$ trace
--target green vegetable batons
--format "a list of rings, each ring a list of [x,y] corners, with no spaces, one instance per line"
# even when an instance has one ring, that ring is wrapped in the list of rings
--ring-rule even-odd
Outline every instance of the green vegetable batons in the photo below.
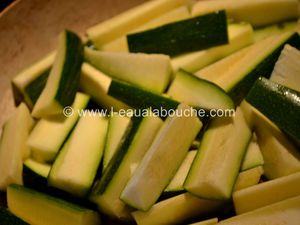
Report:
[[[238,1],[232,0],[226,0],[222,1],[202,1],[198,2],[193,6],[192,11],[192,16],[201,15],[219,10],[226,10],[227,16],[235,21],[245,21],[250,23],[256,27],[263,26],[288,20],[298,18],[298,0],[242,0]]]
[[[259,76],[269,77],[270,76],[281,51],[286,43],[288,43],[295,47],[300,46],[300,36],[296,33],[291,33],[287,32],[282,34],[265,39],[253,45],[247,54],[231,67],[221,76],[213,82],[222,88],[229,93],[229,95],[233,98],[235,103],[238,104],[244,99],[254,83]]]
[[[228,39],[226,15],[224,11],[220,11],[200,16],[168,24],[152,29],[132,34],[128,34],[127,37],[128,47],[130,52],[160,53],[172,56],[192,51],[196,51],[228,43]]]
[[[108,119],[99,113],[97,114],[87,114],[81,117],[78,122],[72,133],[57,156],[49,174],[48,181],[49,185],[66,191],[75,195],[83,197],[88,193],[92,185],[102,158],[106,138],[108,123]]]
[[[21,184],[23,183],[22,174],[23,159],[29,157],[30,151],[26,143],[29,133],[33,126],[34,122],[27,107],[24,103],[21,103],[15,111],[4,125],[3,131],[0,142],[0,190],[5,191],[8,185],[14,183]]]
[[[43,89],[46,83],[52,64],[53,64],[56,52],[52,52],[40,60],[36,62],[32,65],[23,70],[13,78],[12,83],[12,87],[14,96],[15,104],[18,105],[23,101],[25,102],[30,109],[32,109],[35,103]]]
[[[164,192],[171,192],[184,191],[183,185],[190,168],[194,159],[196,155],[197,151],[189,151],[186,156],[184,160],[168,185],[165,189]]]
[[[32,115],[37,118],[46,117],[46,116],[60,114],[65,106],[71,105],[74,100],[77,90],[79,83],[81,66],[83,59],[83,49],[81,41],[79,37],[74,33],[69,31],[65,31],[60,34],[59,39],[58,49],[56,54],[54,63],[52,67],[45,86],[33,108]]]
[[[242,171],[250,169],[254,167],[261,166],[264,164],[264,159],[259,147],[259,146],[253,137],[252,140],[249,144],[244,158],[242,163],[241,170]]]
[[[88,209],[82,207],[65,201],[42,193],[36,191],[22,186],[16,185],[9,185],[7,193],[8,207],[11,212],[26,222],[30,224],[51,225],[55,224],[60,225],[100,225],[100,218],[99,214],[95,211]]]
[[[300,51],[297,49],[287,44],[283,49],[279,58],[275,65],[274,69],[271,75],[270,80],[271,80],[285,86],[300,92],[300,63],[299,65],[300,57]]]
[[[132,213],[135,220],[138,225],[153,225],[176,224],[183,223],[188,220],[198,216],[202,216],[208,213],[214,212],[220,209],[225,203],[221,201],[211,200],[207,200],[198,198],[188,193],[184,193],[174,197],[161,201],[152,206],[148,211],[136,211]]]
[[[274,204],[269,205],[249,212],[241,214],[219,222],[218,224],[223,225],[253,225],[270,224],[287,225],[285,224],[294,225],[298,225],[300,218],[300,211],[299,207],[300,203],[300,196],[295,197],[287,199]]]
[[[171,98],[176,100],[180,102],[184,102],[196,108],[207,109],[207,110],[216,109],[234,109],[234,104],[232,100],[225,91],[213,83],[203,79],[201,79],[183,70],[176,71],[175,77],[168,90],[167,95]]]
[[[243,57],[249,52],[253,45],[246,47],[222,59],[203,68],[194,73],[194,75],[200,78],[216,83],[217,79],[218,79],[224,75],[232,66],[239,62],[239,60]]]
[[[146,211],[157,201],[159,197],[173,177],[186,155],[189,148],[202,126],[201,122],[192,108],[184,104],[180,104],[176,110],[173,116],[169,116],[165,121],[143,159],[126,185],[120,197],[125,203],[135,208]]]
[[[254,129],[257,136],[257,140],[260,149],[263,156],[264,162],[263,169],[264,167],[264,175],[269,179],[273,179],[291,174],[300,171],[300,152],[279,128],[255,108],[245,101],[242,101],[241,108],[247,120],[248,125]]]
[[[287,21],[289,22],[285,22],[272,25],[260,28],[254,30],[254,42],[257,42],[273,35],[277,35],[286,32],[296,31],[297,25],[297,21]]]
[[[153,19],[177,7],[188,4],[191,0],[155,0],[142,4],[124,12],[112,18],[94,26],[86,30],[89,38],[97,48],[101,49],[103,45],[123,35]]]
[[[139,86],[132,85],[128,83],[113,79],[109,85],[108,94],[113,97],[125,103],[134,108],[139,108],[143,109],[152,108],[152,110],[167,110],[167,111],[176,109],[179,104],[179,102],[172,99],[164,95],[160,95],[146,90],[138,87]],[[166,117],[168,115],[162,115],[162,117]]]
[[[123,138],[125,138],[125,134],[127,129],[130,124],[130,118],[123,116],[122,116],[117,113],[114,113],[110,115],[108,128],[103,158],[103,171],[105,170],[113,156],[117,150],[119,145],[122,141]]]
[[[233,193],[233,199],[235,210],[237,214],[241,214],[249,211],[281,201],[286,199],[300,195],[300,188],[299,190],[300,182],[300,172],[289,175],[262,183],[240,190]]]
[[[158,54],[129,53],[111,52],[106,52],[94,50],[86,47],[85,50],[85,59],[95,67],[101,71],[113,77],[139,86],[147,90],[152,91],[156,93],[162,93],[165,89],[170,81],[171,73],[171,67],[170,60],[169,56]]]
[[[100,105],[105,108],[109,110],[113,109],[113,110],[117,111],[121,109],[128,109],[129,107],[124,103],[112,97],[107,94],[108,86],[110,83],[112,79],[108,76],[87,63],[83,63],[82,66],[81,70],[80,83],[80,88],[83,92],[87,94]]]
[[[236,180],[234,187],[234,191],[240,190],[258,184],[262,175],[263,175],[264,171],[262,166],[257,166],[244,171],[240,172]]]
[[[61,115],[54,118],[41,119],[37,123],[30,134],[27,143],[31,150],[32,157],[38,161],[45,162],[51,162],[55,159],[56,155],[63,144],[68,135],[76,123],[79,117],[79,111],[85,109],[89,101],[89,96],[79,92],[76,95],[75,100],[72,106],[71,114],[68,114],[68,117]]]
[[[273,179],[288,175],[296,172],[300,171],[300,154],[298,150],[290,141],[279,129],[273,130],[261,124],[256,130],[258,137],[258,142],[262,153],[264,158],[264,166],[265,176],[269,179]],[[272,136],[275,132],[277,136]]]
[[[237,110],[234,117],[218,118],[214,119],[209,126],[207,131],[205,132],[201,141],[200,147],[185,182],[184,187],[187,191],[197,196],[208,199],[230,199],[234,185],[240,169],[241,164],[247,149],[248,144],[251,139],[252,133],[247,124],[239,107]]]
[[[153,19],[133,30],[127,33],[134,33],[138,31],[141,31],[153,28],[169,23],[182,20],[189,18],[190,14],[189,10],[187,6],[181,6],[179,7],[174,9],[170,11],[165,13],[160,16]],[[128,52],[128,49],[126,35],[124,35],[120,37],[102,46],[101,45],[101,50],[106,51]]]
[[[224,45],[219,46],[205,50],[198,51],[185,54],[172,58],[171,63],[174,71],[176,71],[180,68],[190,72],[195,72],[216,61],[252,43],[253,41],[253,30],[250,24],[244,23],[239,24],[229,24],[228,27],[229,43]]]
[[[300,121],[300,93],[294,90],[281,85],[271,81],[264,78],[259,78],[255,83],[246,98],[247,101],[272,121],[280,128],[296,140],[300,141],[300,128],[295,121]]]
[[[127,129],[124,137],[118,147],[114,155],[107,166],[100,180],[96,181],[95,185],[91,193],[90,199],[98,205],[100,211],[113,217],[122,220],[128,221],[132,220],[131,213],[130,215],[131,209],[120,200],[120,195],[126,184],[132,175],[135,169],[139,164],[143,157],[147,152],[163,122],[160,118],[152,114],[150,110],[147,110],[148,114],[143,117],[132,117],[131,122]]]

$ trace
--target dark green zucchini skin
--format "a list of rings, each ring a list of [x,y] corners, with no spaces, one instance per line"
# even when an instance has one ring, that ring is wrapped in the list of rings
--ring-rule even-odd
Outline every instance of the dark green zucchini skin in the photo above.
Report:
[[[124,135],[121,140],[115,154],[114,155],[107,166],[107,167],[104,171],[101,178],[97,181],[91,193],[100,194],[104,193],[114,175],[117,171],[130,146],[136,134],[143,119],[142,117],[132,117],[129,125],[126,130]]]
[[[228,43],[227,23],[225,11],[220,11],[180,21],[168,24],[160,27],[137,33],[127,35],[127,41],[130,52],[160,53],[172,56],[188,52],[206,49],[211,47]]]
[[[81,66],[83,61],[83,46],[80,38],[74,33],[67,30],[65,31],[66,45],[64,50],[65,54],[61,77],[59,84],[58,89],[55,96],[55,100],[62,106],[67,106],[71,105],[74,100],[76,92],[77,92],[79,84],[81,70]]]
[[[21,102],[25,102],[29,108],[32,108],[36,102],[41,93],[45,86],[50,72],[50,69],[48,69],[48,70],[41,74],[34,80],[25,87],[24,92],[26,93],[21,93],[23,92],[19,90],[13,82],[11,83],[12,87],[13,94],[15,106],[18,106]],[[28,96],[28,98],[25,98],[24,94]]]
[[[254,84],[252,88],[246,98],[246,102],[247,101],[272,121],[281,129],[289,135],[295,140],[300,141],[300,128],[299,124],[300,118],[300,93],[292,89],[286,87],[262,77],[260,77]]]
[[[236,105],[239,105],[244,98],[245,98],[247,94],[250,90],[255,81],[261,76],[268,78],[269,78],[272,72],[276,62],[278,59],[283,48],[285,44],[289,44],[294,47],[298,49],[300,49],[300,37],[298,33],[294,33],[287,41],[283,43],[279,46],[269,55],[260,63],[254,68],[228,92],[234,101]]]
[[[134,108],[145,109],[149,108],[158,110],[163,109],[169,110],[172,109],[176,109],[179,104],[180,103],[176,101],[171,99],[151,92],[125,82],[117,80],[112,80],[108,92],[109,95],[116,98],[130,106]]]
[[[10,211],[9,213],[9,210],[3,207],[0,207],[0,224],[3,225],[29,225],[29,224],[25,222],[11,213]]]
[[[50,69],[43,73],[38,77],[30,83],[25,87],[25,91],[29,98],[31,102],[31,103],[33,107],[37,100],[44,88],[46,84],[50,71]]]
[[[38,174],[34,171],[32,170],[24,164],[23,167],[23,180],[24,186],[32,188],[40,191],[44,191],[47,190],[48,186],[47,183],[47,177],[44,177]]]

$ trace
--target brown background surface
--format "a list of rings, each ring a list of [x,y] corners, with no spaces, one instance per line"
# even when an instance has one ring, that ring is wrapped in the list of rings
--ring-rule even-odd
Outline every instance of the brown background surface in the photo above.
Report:
[[[55,48],[57,41],[57,37],[60,32],[65,29],[69,29],[74,31],[83,36],[87,28],[97,23],[113,16],[127,9],[139,4],[146,0],[18,0],[13,2],[10,6],[0,13],[0,127],[2,127],[4,121],[10,114],[14,108],[10,83],[11,78],[22,69],[31,64]]]

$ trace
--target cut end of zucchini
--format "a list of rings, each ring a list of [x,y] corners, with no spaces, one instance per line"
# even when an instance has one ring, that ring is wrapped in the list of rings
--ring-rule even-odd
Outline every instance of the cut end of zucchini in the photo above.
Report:
[[[278,60],[275,65],[274,69],[271,75],[270,80],[271,80],[285,86],[300,92],[300,60],[300,51],[294,47],[290,46],[289,44],[285,45]]]
[[[170,86],[167,94],[172,98],[180,102],[184,102],[196,108],[206,109],[208,110],[215,109],[219,109],[223,110],[228,109],[232,109],[235,107],[233,101],[222,88],[213,83],[203,79],[201,79],[183,70],[179,70],[175,75],[175,79],[173,81]]]

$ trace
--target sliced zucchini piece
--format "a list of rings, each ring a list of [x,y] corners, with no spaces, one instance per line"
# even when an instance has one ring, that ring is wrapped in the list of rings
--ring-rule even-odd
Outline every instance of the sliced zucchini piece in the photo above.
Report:
[[[300,153],[294,145],[290,141],[282,132],[278,127],[262,114],[247,102],[243,100],[241,107],[248,120],[249,125],[254,128],[257,135],[257,140],[262,154],[264,159],[264,175],[269,179],[273,179],[291,174],[300,171]]]
[[[234,190],[235,191],[239,190],[255,185],[259,183],[260,179],[264,172],[263,167],[261,166],[256,166],[258,167],[251,168],[247,170],[240,172],[235,183]]]
[[[174,175],[180,166],[189,148],[202,126],[201,122],[191,108],[184,104],[180,104],[176,110],[174,117],[172,116],[167,118],[141,162],[126,185],[120,197],[120,199],[129,205],[135,208],[146,211],[155,203]],[[189,114],[182,114],[186,111],[189,111]]]
[[[298,0],[242,0],[238,1],[232,0],[225,0],[223,1],[202,1],[198,2],[193,6],[192,11],[192,16],[201,15],[219,10],[226,10],[228,17],[237,21],[245,21],[250,23],[256,27],[263,26],[291,19],[295,19],[298,18]]]
[[[38,190],[42,190],[44,191],[47,187],[47,178],[49,174],[51,168],[51,164],[42,163],[38,162],[31,158],[29,158],[24,162],[23,167],[23,178],[24,186],[32,188]]]
[[[10,212],[9,211],[9,210],[0,206],[0,217],[1,225],[27,225],[29,224],[25,222]]]
[[[51,168],[51,165],[43,163],[38,162],[30,158],[28,158],[24,163],[24,168],[26,167],[28,169],[42,177],[47,178]]]
[[[112,18],[94,26],[88,29],[87,32],[89,38],[97,48],[101,49],[103,45],[119,37],[144,24],[152,19],[165,13],[177,7],[188,4],[191,0],[153,0],[155,1],[147,2],[135,7],[120,14]]]
[[[254,30],[254,42],[257,42],[273,35],[277,35],[286,32],[296,31],[296,29],[297,21],[287,21],[289,22],[285,22],[268,26],[257,29]]]
[[[127,35],[128,48],[130,52],[160,53],[166,54],[172,56],[192,51],[200,50],[228,43],[228,39],[226,15],[224,11],[220,11],[205,15],[180,21],[168,24],[152,29]]]
[[[239,215],[230,218],[219,222],[218,224],[223,225],[255,225],[268,224],[287,225],[285,224],[294,225],[298,225],[300,218],[299,208],[300,202],[300,196],[292,198],[273,204]]]
[[[133,172],[138,165],[149,148],[156,134],[163,123],[161,119],[148,111],[149,115],[145,117],[132,117],[132,123],[128,128],[126,132],[126,138],[123,138],[117,150],[100,179],[96,183],[92,191],[90,198],[93,202],[97,203],[100,211],[113,217],[123,220],[132,220],[130,213],[130,208],[125,205],[119,198],[120,195],[123,189],[130,178]]]
[[[279,56],[281,51],[286,43],[299,48],[300,46],[300,36],[296,33],[285,33],[280,35],[271,37],[261,41],[255,44],[248,53],[235,64],[227,71],[214,82],[228,92],[229,94],[234,100],[238,105],[247,94],[256,80],[260,76],[269,77]]]
[[[218,218],[214,218],[206,220],[191,224],[189,225],[214,225],[218,223]]]
[[[92,94],[92,96],[96,96],[95,98],[99,99],[98,102],[102,101],[104,95],[107,94],[123,104],[127,104],[123,109],[120,105],[113,104],[116,106],[116,111],[129,108],[130,107],[146,109],[150,107],[154,110],[158,111],[159,110],[163,109],[167,110],[176,109],[179,103],[179,102],[171,99],[164,95],[160,95],[141,88],[135,85],[115,79],[111,78],[100,72],[97,74],[98,78],[93,75],[93,80],[90,81],[96,80],[95,84],[89,84],[90,80],[83,81],[87,83],[84,89],[88,91],[87,92]],[[95,95],[93,91],[98,89],[96,88],[100,88],[99,93],[95,92]],[[87,90],[92,86],[93,92]],[[101,94],[102,92],[103,89],[103,95]],[[166,117],[167,115],[161,116]]]
[[[38,161],[43,162],[51,162],[55,159],[56,155],[70,132],[76,123],[79,117],[78,111],[85,109],[89,101],[89,96],[78,92],[76,95],[75,100],[72,106],[73,112],[68,118],[63,115],[59,115],[58,117],[39,120],[34,128],[30,134],[27,143],[31,150],[32,157]]]
[[[93,100],[94,100],[100,105],[105,108],[111,110],[111,107],[112,108],[117,111],[121,109],[128,109],[129,107],[124,103],[110,96],[108,96],[107,91],[108,87],[107,85],[111,83],[111,78],[105,74],[98,70],[94,68],[94,67],[87,63],[83,63],[82,66],[81,71],[80,84],[80,88],[83,92],[89,94]]]
[[[52,52],[43,58],[27,68],[23,70],[13,78],[12,83],[12,87],[14,96],[15,104],[18,105],[23,101],[25,102],[30,109],[32,109],[35,103],[42,91],[45,86],[52,64],[53,64],[56,52]]]
[[[155,18],[140,26],[134,30],[129,32],[130,33],[141,31],[153,28],[169,23],[178,21],[183,20],[188,18],[190,14],[187,6],[181,6],[177,8],[165,13],[160,16]],[[101,50],[106,51],[111,51],[128,52],[127,40],[125,35],[124,35],[106,44],[101,47]]]
[[[65,31],[60,34],[59,39],[58,49],[53,66],[51,70],[45,86],[36,103],[33,108],[32,115],[39,118],[44,117],[51,115],[60,114],[65,106],[71,105],[75,97],[77,89],[79,84],[80,74],[81,65],[83,60],[83,49],[81,41],[79,37],[74,33],[69,31]]]
[[[240,108],[238,107],[234,117],[220,118],[214,119],[209,126],[207,131],[205,132],[201,141],[200,147],[184,184],[184,188],[189,192],[203,198],[210,199],[229,199],[231,196],[235,181],[238,175],[240,167],[248,145],[252,135],[251,131],[247,125]]]
[[[222,59],[203,68],[193,74],[200,78],[205,79],[212,82],[216,82],[217,79],[223,76],[226,72],[230,70],[231,67],[237,63],[243,57],[247,54],[252,47],[252,45],[248,47],[246,47]]]
[[[256,141],[252,139],[252,141],[250,142],[246,151],[245,157],[244,157],[241,168],[241,171],[244,171],[258,166],[262,166],[264,163],[264,159],[259,147],[259,146]]]
[[[127,53],[111,52],[104,52],[91,49],[86,47],[85,50],[85,59],[98,69],[109,75],[113,77],[139,86],[145,89],[158,93],[162,93],[166,88],[170,80],[171,72],[170,58],[168,56],[160,54]]]
[[[164,109],[165,110],[172,110],[176,109],[179,104],[179,102],[172,99],[166,96],[157,94],[140,88],[137,86],[117,80],[112,80],[109,87],[108,92],[109,95],[127,104],[132,107],[137,108],[141,108],[145,109],[150,107],[155,111]],[[168,115],[162,115],[162,117],[166,117]]]
[[[9,185],[7,193],[8,206],[10,211],[25,221],[31,224],[36,224],[51,225],[55,224],[74,225],[96,225],[100,224],[100,218],[97,212],[82,207],[48,195],[17,185]]]
[[[113,156],[117,150],[119,145],[122,141],[123,138],[125,138],[125,134],[127,129],[130,124],[130,118],[123,116],[122,116],[117,113],[114,113],[110,115],[108,128],[107,135],[104,152],[103,157],[103,171],[105,170]]]
[[[283,49],[279,58],[275,65],[274,69],[271,75],[270,80],[271,80],[285,86],[300,92],[300,51],[297,49],[287,44]]]
[[[229,24],[228,27],[229,42],[228,44],[212,48],[205,50],[189,53],[172,58],[171,63],[174,71],[176,71],[180,68],[190,72],[195,72],[208,65],[246,46],[253,42],[253,30],[250,24],[244,23],[239,24]]]
[[[221,201],[211,200],[207,200],[198,198],[188,193],[185,193],[159,202],[152,206],[147,212],[141,211],[136,211],[132,213],[135,220],[138,225],[157,225],[174,224],[178,224],[183,223],[192,218],[205,215],[216,211],[220,209],[225,203]]]
[[[271,81],[264,78],[259,78],[255,83],[246,98],[247,101],[261,112],[277,125],[277,126],[288,134],[296,140],[300,141],[300,128],[295,121],[300,121],[300,92],[295,91],[286,87]]]
[[[196,155],[197,151],[189,151],[186,156],[184,160],[175,174],[171,181],[165,189],[164,192],[175,192],[184,191],[183,185],[188,173],[194,159]]]
[[[233,200],[235,208],[236,213],[240,214],[262,207],[290,198],[300,195],[300,188],[299,190],[300,182],[300,172],[265,182],[237,191],[233,193]]]
[[[108,123],[108,119],[99,113],[100,114],[88,115],[88,114],[80,118],[72,133],[58,154],[49,174],[48,181],[49,186],[52,186],[73,194],[80,197],[86,196],[92,185],[102,158],[106,138]]]
[[[0,142],[0,190],[5,191],[8,185],[14,183],[21,184],[23,183],[22,176],[22,170],[23,160],[29,156],[30,152],[28,147],[26,143],[29,133],[34,124],[34,122],[27,107],[24,103],[21,103],[16,110],[11,116],[8,121],[4,125],[4,127]]]
[[[168,90],[167,95],[176,100],[180,102],[184,102],[196,108],[203,108],[208,110],[215,109],[232,109],[235,107],[233,102],[231,98],[227,94],[225,91],[213,83],[203,79],[201,79],[183,70],[179,70],[175,75],[175,78],[171,84]]]

